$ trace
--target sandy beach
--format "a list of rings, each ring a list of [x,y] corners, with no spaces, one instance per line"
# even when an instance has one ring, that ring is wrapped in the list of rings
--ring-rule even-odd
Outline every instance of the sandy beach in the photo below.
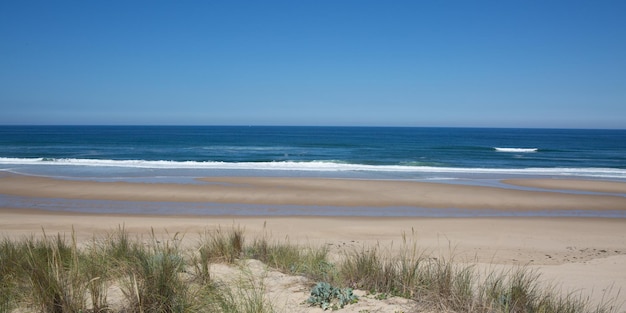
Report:
[[[3,174],[0,178],[0,194],[28,197],[80,199],[168,202],[199,202],[286,205],[348,206],[382,207],[404,206],[434,208],[513,210],[626,210],[626,197],[613,195],[595,195],[553,192],[542,192],[467,185],[402,181],[298,178],[220,177],[199,179],[203,184],[142,183],[78,181],[56,179],[52,178]],[[587,188],[591,191],[613,192],[626,190],[626,183],[620,182],[606,182],[582,181],[554,181],[548,180],[551,187],[557,185],[563,189],[577,190]],[[546,180],[514,180],[513,184],[542,188]]]
[[[599,302],[606,289],[612,286],[612,295],[622,288],[618,302],[626,301],[626,220],[619,218],[555,218],[539,217],[473,218],[392,218],[370,217],[216,216],[174,216],[94,214],[42,211],[29,208],[3,207],[0,211],[0,236],[16,238],[33,234],[75,231],[80,240],[89,240],[95,234],[111,231],[122,225],[132,234],[146,234],[152,229],[160,234],[181,232],[192,244],[197,236],[207,229],[236,226],[244,228],[247,237],[264,234],[302,244],[328,245],[333,253],[369,245],[378,245],[383,249],[399,249],[405,235],[426,252],[448,257],[453,254],[457,262],[475,263],[482,268],[523,265],[538,269],[547,281],[562,286],[564,290],[579,291]],[[135,201],[207,201],[219,203],[252,203],[349,206],[379,206],[408,205],[441,208],[516,210],[626,210],[626,196],[612,195],[563,193],[544,191],[528,191],[487,187],[409,182],[279,178],[203,178],[203,184],[191,185],[77,181],[3,174],[0,178],[0,194],[30,197],[35,204],[39,198],[56,197],[71,199],[101,199]],[[516,181],[508,183],[535,187],[623,193],[626,183],[585,181]]]

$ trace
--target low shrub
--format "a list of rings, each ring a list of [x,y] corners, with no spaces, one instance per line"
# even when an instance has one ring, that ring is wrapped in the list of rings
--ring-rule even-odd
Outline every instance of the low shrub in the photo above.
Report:
[[[311,306],[318,306],[325,310],[331,309],[336,310],[342,308],[347,305],[358,302],[358,297],[353,294],[353,290],[350,288],[339,288],[331,286],[328,282],[318,282],[313,288],[307,301]]]

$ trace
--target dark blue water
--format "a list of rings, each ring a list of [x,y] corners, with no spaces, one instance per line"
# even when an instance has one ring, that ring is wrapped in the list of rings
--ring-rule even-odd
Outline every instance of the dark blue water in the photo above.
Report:
[[[626,130],[522,129],[450,128],[318,127],[163,126],[0,126],[0,169],[21,173],[66,176],[111,176],[122,177],[239,175],[322,176],[418,179],[471,177],[477,175],[509,176],[513,175],[590,177],[622,180],[626,179]]]

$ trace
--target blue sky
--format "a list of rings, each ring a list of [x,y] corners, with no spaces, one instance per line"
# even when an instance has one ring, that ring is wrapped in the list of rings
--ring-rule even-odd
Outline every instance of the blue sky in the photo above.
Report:
[[[0,124],[306,125],[618,128],[626,128],[626,1],[321,1],[23,1],[1,1],[0,7]]]

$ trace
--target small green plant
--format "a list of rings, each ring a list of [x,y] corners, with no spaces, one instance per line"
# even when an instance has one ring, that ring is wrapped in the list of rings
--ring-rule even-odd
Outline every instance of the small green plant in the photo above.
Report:
[[[379,300],[385,300],[389,298],[389,294],[385,293],[379,293],[374,296],[374,299]]]
[[[315,285],[311,291],[311,295],[307,301],[311,305],[320,307],[324,310],[331,309],[335,310],[343,307],[348,304],[356,303],[358,301],[358,297],[353,294],[352,288],[339,288],[331,286],[328,282],[320,282]]]

